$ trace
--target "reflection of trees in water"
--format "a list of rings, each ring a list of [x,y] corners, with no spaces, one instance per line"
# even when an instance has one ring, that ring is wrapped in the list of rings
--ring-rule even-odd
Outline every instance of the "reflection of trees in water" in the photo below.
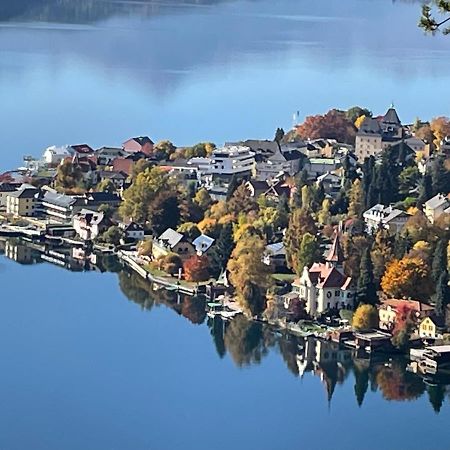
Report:
[[[282,357],[286,365],[290,372],[296,376],[300,375],[299,374],[299,370],[297,362],[297,355],[299,351],[299,342],[304,340],[298,337],[288,334],[281,336],[278,340],[278,346]]]
[[[217,353],[221,359],[226,355],[226,348],[224,338],[226,322],[218,316],[213,317],[215,318],[208,318],[207,324],[210,330],[211,335],[216,348]]]
[[[245,316],[239,315],[233,319],[226,329],[224,340],[226,348],[237,366],[242,366],[254,364],[259,364],[264,356],[268,353],[268,349],[264,340],[263,328],[261,324],[253,321],[248,320]]]
[[[201,295],[191,297],[185,296],[182,303],[182,307],[181,311],[183,316],[190,320],[194,324],[202,324],[206,317],[206,296]]]
[[[422,379],[406,370],[406,363],[398,360],[393,360],[390,364],[380,365],[374,369],[376,373],[376,382],[383,395],[386,400],[395,400],[399,401],[412,400],[419,398],[425,391],[425,386]]]
[[[142,306],[143,309],[149,310],[153,307],[154,301],[152,294],[151,285],[145,280],[141,278],[138,274],[123,271],[118,273],[119,281],[119,285],[120,289],[128,299]]]

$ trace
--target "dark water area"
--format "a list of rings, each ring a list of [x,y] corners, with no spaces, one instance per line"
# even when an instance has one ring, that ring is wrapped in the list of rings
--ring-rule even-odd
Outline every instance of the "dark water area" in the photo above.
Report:
[[[306,115],[322,113],[333,107],[347,108],[358,103],[381,115],[393,101],[404,123],[450,113],[446,94],[449,90],[450,52],[449,38],[425,36],[417,27],[421,2],[381,0],[233,0],[161,0],[157,1],[61,0],[15,0],[2,2],[0,10],[0,129],[2,133],[1,171],[20,165],[23,155],[39,156],[47,146],[87,142],[94,147],[118,145],[131,136],[146,134],[154,140],[171,139],[176,145],[188,145],[207,140],[217,143],[249,138],[272,138],[277,127],[291,128],[293,112],[300,111],[300,120]]]
[[[71,271],[43,261],[40,254],[14,242],[3,243],[0,261],[0,359],[3,363],[0,378],[0,449],[175,449],[179,448],[212,449],[326,449],[392,449],[449,448],[448,425],[450,417],[448,377],[426,380],[406,370],[406,362],[401,359],[355,357],[353,351],[332,343],[286,335],[239,316],[229,323],[206,317],[203,298],[179,296],[176,292],[157,290],[137,275],[124,271],[111,258],[78,263],[71,259],[67,264]]]

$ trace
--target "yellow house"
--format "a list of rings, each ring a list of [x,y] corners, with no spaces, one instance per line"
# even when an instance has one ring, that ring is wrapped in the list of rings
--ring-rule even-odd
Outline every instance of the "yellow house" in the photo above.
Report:
[[[384,299],[381,303],[378,309],[379,317],[379,326],[381,329],[390,331],[394,328],[398,312],[402,310],[408,310],[414,313],[418,321],[432,314],[435,309],[431,306],[415,300],[397,299]]]
[[[6,213],[18,217],[29,217],[34,215],[35,211],[36,195],[39,191],[33,187],[24,187],[17,191],[8,193],[6,200]]]
[[[419,336],[422,338],[430,338],[435,339],[442,338],[442,335],[445,330],[444,322],[443,318],[434,317],[430,316],[425,318],[420,322],[419,329]]]

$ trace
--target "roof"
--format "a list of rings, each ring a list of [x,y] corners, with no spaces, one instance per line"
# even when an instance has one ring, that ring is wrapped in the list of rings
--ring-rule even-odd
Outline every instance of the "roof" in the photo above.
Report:
[[[203,253],[207,251],[213,244],[215,240],[215,239],[208,236],[204,234],[202,234],[192,241],[192,243],[195,247],[196,251],[199,252]]]
[[[14,185],[6,182],[2,182],[1,184],[0,182],[0,192],[13,192],[17,190],[17,186]]]
[[[423,303],[419,301],[406,299],[386,299],[381,301],[381,307],[385,306],[389,306],[393,309],[397,309],[401,305],[406,304],[411,310],[419,312],[423,312],[430,311],[434,309],[433,307],[427,304]]]
[[[73,145],[69,146],[77,153],[81,153],[84,154],[93,153],[94,151],[89,145],[85,144],[76,144],[78,145]]]
[[[340,243],[339,235],[340,234],[336,233],[331,247],[326,257],[326,261],[332,262],[336,262],[340,263],[344,261],[344,256]]]
[[[119,202],[120,198],[115,194],[107,192],[90,192],[85,194],[86,199],[89,201],[98,203],[109,202]]]
[[[389,108],[382,120],[384,123],[393,124],[400,126],[401,124],[400,120],[396,111],[394,107],[390,107],[392,108]]]
[[[369,117],[365,117],[358,131],[358,134],[380,134],[381,136],[381,129],[379,123],[376,119]]]
[[[337,161],[333,158],[309,158],[308,160],[310,164],[318,164],[333,165],[337,163],[339,161]]]
[[[309,270],[309,275],[312,282],[316,284],[318,288],[346,288],[350,286],[351,278],[347,277],[336,268],[327,264],[318,263],[314,263]]]
[[[8,196],[18,198],[32,198],[36,195],[38,191],[36,188],[32,187],[24,187],[16,191],[12,192],[9,193]]]
[[[96,225],[100,224],[103,220],[105,215],[101,212],[99,212],[87,209],[82,209],[80,212],[75,215],[75,218],[84,220],[88,225]]]
[[[408,214],[401,210],[394,208],[391,206],[385,206],[381,204],[376,204],[371,208],[363,213],[363,217],[366,218],[373,215],[378,217],[382,222],[387,223],[396,218],[400,216],[407,216]]]
[[[157,240],[161,242],[165,245],[171,248],[172,248],[182,240],[184,239],[184,238],[183,234],[179,233],[171,228],[169,228],[161,234]]]
[[[441,206],[445,206],[450,203],[447,197],[442,194],[437,194],[437,195],[433,197],[425,203],[426,208],[434,209],[438,208]]]
[[[132,159],[122,158],[116,158],[113,162],[113,170],[117,172],[123,172],[127,174],[128,175],[130,175],[132,171],[133,161]]]
[[[426,347],[426,350],[430,350],[432,351],[440,354],[445,353],[450,353],[450,345],[441,345],[437,346],[432,346]]]
[[[294,149],[293,150],[289,149],[290,150],[286,150],[282,151],[282,154],[286,160],[287,161],[291,161],[300,159],[306,156],[298,150]]]
[[[121,171],[103,171],[99,172],[100,179],[113,179],[122,180],[127,178],[128,176],[127,174]]]
[[[266,252],[270,254],[271,255],[285,255],[286,253],[283,242],[277,242],[279,243],[270,244],[266,246]]]
[[[46,190],[43,196],[43,201],[47,203],[66,208],[71,206],[72,205],[78,201],[74,197],[48,190]]]
[[[135,137],[131,138],[124,142],[124,145],[130,141],[134,141],[141,145],[142,146],[148,143],[152,145],[155,143],[147,136],[137,136],[139,137]]]

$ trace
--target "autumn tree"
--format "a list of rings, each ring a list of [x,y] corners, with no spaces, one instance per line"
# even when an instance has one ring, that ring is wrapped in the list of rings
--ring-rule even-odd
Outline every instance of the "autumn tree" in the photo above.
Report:
[[[450,118],[443,116],[439,117],[435,117],[430,123],[430,127],[435,137],[434,144],[435,147],[439,149],[441,142],[445,137],[450,136]]]
[[[106,178],[101,181],[101,182],[97,184],[96,189],[99,192],[105,192],[112,193],[116,191],[116,187],[112,181],[111,179]]]
[[[293,267],[297,275],[300,276],[304,268],[312,265],[316,261],[320,258],[320,246],[317,237],[310,234],[310,233],[306,233],[301,236],[300,246],[297,253],[297,259],[294,263]]]
[[[145,169],[143,172],[139,173],[131,186],[123,193],[123,201],[119,211],[121,215],[124,219],[129,218],[139,223],[146,225],[151,216],[151,204],[158,194],[170,190],[168,178],[166,174],[160,169],[155,167]]]
[[[83,175],[81,170],[79,166],[75,164],[70,161],[64,161],[58,166],[55,181],[55,185],[57,189],[67,190],[82,189],[84,188]]]
[[[322,201],[322,207],[318,214],[318,222],[322,225],[326,225],[330,223],[331,219],[331,212],[330,214],[331,202],[328,198]]]
[[[393,241],[389,234],[388,230],[380,229],[376,233],[371,253],[371,257],[373,265],[373,271],[374,279],[378,286],[384,273],[385,269],[388,264],[394,257],[392,248],[393,244]],[[401,255],[400,258],[404,256],[405,255]]]
[[[177,231],[185,236],[188,240],[192,241],[194,240],[201,235],[201,232],[196,223],[190,222],[186,222],[182,224],[177,228]]]
[[[314,220],[309,212],[304,207],[299,209],[296,209],[291,213],[289,223],[286,232],[284,241],[288,266],[293,269],[298,273],[298,264],[302,259],[300,253],[300,249],[304,235],[307,233],[312,236],[317,236],[317,229]]]
[[[213,201],[209,193],[205,188],[201,188],[196,193],[194,198],[194,202],[204,211],[205,211],[210,207],[213,202]]]
[[[170,141],[168,140],[164,140],[155,144],[153,149],[153,153],[155,157],[159,160],[165,160],[169,159],[171,155],[175,153],[176,149],[175,145]]]
[[[149,212],[147,218],[150,228],[155,235],[159,235],[168,228],[176,229],[180,221],[180,208],[178,194],[176,191],[170,190],[165,190],[157,193],[152,201],[150,202],[148,210]]]
[[[304,123],[298,126],[296,130],[299,136],[304,139],[311,139],[326,138],[335,139],[339,142],[350,143],[354,142],[356,131],[352,121],[349,120],[344,112],[333,109],[323,115],[309,116],[305,119]]]
[[[352,325],[356,330],[367,330],[378,327],[379,322],[377,309],[373,305],[365,304],[361,304],[356,310],[353,316]]]
[[[118,245],[120,242],[121,237],[122,238],[123,234],[122,230],[117,226],[111,226],[101,235],[97,238],[103,242],[109,243],[114,245]]]
[[[394,298],[416,298],[420,300],[425,300],[429,297],[431,290],[429,271],[427,265],[423,260],[416,258],[405,257],[399,260],[395,259],[388,265],[385,273],[381,281],[381,287],[386,294]]]
[[[236,217],[241,213],[248,213],[251,211],[256,211],[258,208],[258,206],[254,199],[250,196],[250,192],[244,183],[241,183],[236,189],[227,204],[228,212],[236,216]]]
[[[441,239],[437,241],[432,262],[432,270],[431,274],[434,281],[437,282],[443,271],[447,270],[447,252],[448,240]]]
[[[349,205],[348,216],[352,218],[361,218],[363,213],[365,209],[364,206],[364,193],[361,181],[357,178],[353,183],[350,191],[349,198]]]
[[[354,106],[347,110],[345,114],[348,120],[353,123],[360,117],[363,116],[368,117],[372,117],[372,113],[369,109],[360,107],[358,106]]]
[[[393,336],[391,340],[392,344],[397,348],[401,350],[406,350],[409,344],[411,336],[416,328],[417,324],[417,320],[415,311],[411,308],[407,302],[402,302],[397,306],[396,311],[396,318],[394,328],[392,332]]]
[[[183,263],[183,268],[186,281],[199,282],[206,281],[209,279],[208,260],[206,255],[199,256],[197,255],[193,255]]]
[[[176,275],[183,266],[183,263],[180,257],[175,253],[170,253],[166,255],[159,258],[157,262],[160,269],[168,273],[173,276]]]
[[[249,315],[254,316],[262,313],[265,308],[265,300],[266,292],[271,283],[271,279],[269,267],[263,263],[263,258],[265,250],[265,241],[257,236],[251,236],[244,239],[240,240],[233,251],[227,267],[230,274],[230,281],[236,290],[237,300],[244,311]]]

